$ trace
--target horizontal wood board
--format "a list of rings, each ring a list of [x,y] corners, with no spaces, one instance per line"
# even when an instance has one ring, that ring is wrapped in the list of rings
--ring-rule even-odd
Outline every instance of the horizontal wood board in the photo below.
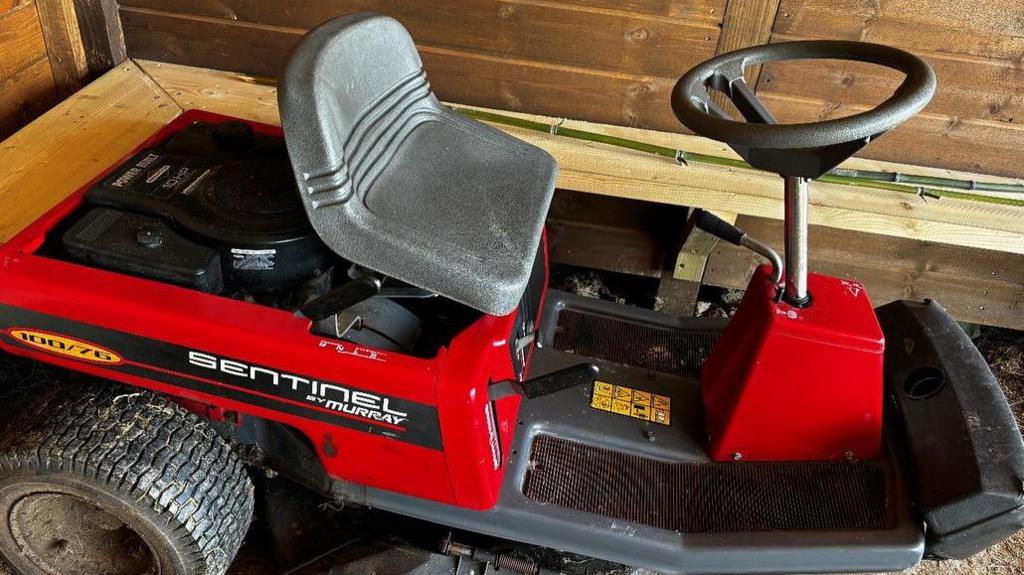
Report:
[[[318,0],[275,2],[228,0],[216,4],[187,0],[128,0],[121,3],[121,15],[128,53],[133,57],[245,72],[261,76],[279,76],[291,48],[306,30],[336,15],[368,10],[392,15],[404,23],[417,41],[431,84],[442,99],[489,107],[576,117],[615,124],[679,127],[667,104],[669,92],[682,71],[715,54],[724,1],[648,2],[591,2],[428,0],[408,2]]]
[[[180,114],[180,108],[135,63],[125,63],[112,70],[0,143],[0,235],[0,243],[6,241],[130,152],[144,140]]]
[[[843,39],[882,43],[908,50],[926,59],[936,71],[938,86],[934,100],[919,116],[864,149],[862,156],[1002,175],[1024,175],[1020,151],[1024,135],[1024,4],[1018,0],[886,0],[878,3],[861,0],[782,0],[773,30],[771,42],[813,39]],[[793,122],[836,117],[866,109],[890,96],[902,76],[873,65],[812,61],[764,65],[757,91],[781,121]]]
[[[960,321],[1024,330],[1024,255],[961,247],[860,233],[812,225],[809,234],[810,269],[816,272],[864,282],[873,303],[877,306],[899,299],[934,298]],[[745,289],[753,269],[764,261],[750,251],[719,241],[709,258],[703,280],[705,284],[736,289]],[[765,239],[776,249],[782,250],[782,222],[741,215],[736,224],[754,237]]]

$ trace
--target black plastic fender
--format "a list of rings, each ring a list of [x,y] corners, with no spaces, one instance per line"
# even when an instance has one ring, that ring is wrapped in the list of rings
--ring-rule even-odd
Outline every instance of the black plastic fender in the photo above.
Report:
[[[987,363],[968,336],[942,306],[930,299],[923,302],[897,301],[876,310],[886,338],[885,373],[891,421],[902,430],[914,482],[913,494],[927,529],[926,555],[946,559],[964,559],[1006,538],[1024,526],[1024,441],[1004,394]]]

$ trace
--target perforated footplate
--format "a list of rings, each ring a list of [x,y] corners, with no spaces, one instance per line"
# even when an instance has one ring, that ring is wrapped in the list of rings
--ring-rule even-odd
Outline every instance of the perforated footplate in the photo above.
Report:
[[[553,346],[560,351],[581,355],[685,377],[698,377],[705,360],[719,337],[719,332],[687,331],[651,325],[637,321],[608,316],[575,309],[565,309],[560,312]]]
[[[887,524],[885,471],[876,465],[867,463],[669,463],[540,434],[533,443],[531,457],[532,464],[525,481],[524,495],[540,503],[551,504],[654,527],[688,533],[705,533],[858,529],[881,529]]]

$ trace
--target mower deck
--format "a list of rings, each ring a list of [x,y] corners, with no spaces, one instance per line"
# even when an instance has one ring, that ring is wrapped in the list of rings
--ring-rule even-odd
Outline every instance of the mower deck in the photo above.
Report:
[[[464,529],[670,573],[820,572],[827,570],[900,570],[921,560],[925,540],[911,513],[900,470],[889,453],[879,462],[799,463],[712,463],[706,453],[697,372],[725,323],[722,319],[680,318],[550,291],[541,328],[544,346],[534,355],[532,375],[541,375],[588,359],[600,365],[602,383],[669,398],[669,426],[601,409],[590,385],[523,402],[513,451],[506,455],[509,466],[499,503],[489,512],[475,512],[372,489],[365,491],[366,504]]]

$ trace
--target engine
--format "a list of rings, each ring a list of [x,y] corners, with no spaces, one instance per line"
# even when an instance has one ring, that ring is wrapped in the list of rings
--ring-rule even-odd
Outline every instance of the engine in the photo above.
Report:
[[[211,293],[230,295],[282,307],[326,285],[336,260],[309,225],[296,190],[283,141],[277,137],[256,133],[244,122],[227,122],[218,124],[195,123],[171,136],[162,146],[141,150],[86,193],[87,211],[63,234],[62,243],[68,257],[81,263],[167,282]]]

